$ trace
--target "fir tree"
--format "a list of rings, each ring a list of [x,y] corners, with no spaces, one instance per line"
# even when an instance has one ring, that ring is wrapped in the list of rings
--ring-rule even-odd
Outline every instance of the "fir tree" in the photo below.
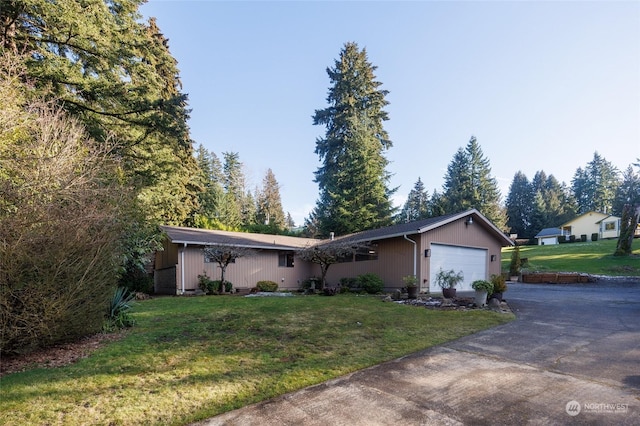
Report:
[[[268,169],[263,180],[262,189],[257,194],[257,222],[261,224],[265,224],[278,229],[284,229],[286,225],[284,212],[282,206],[279,185],[272,170]]]
[[[238,152],[223,152],[223,185],[225,193],[221,217],[221,221],[226,225],[234,228],[238,228],[243,225],[247,214],[245,188],[245,176],[242,169],[243,165],[240,161]]]
[[[613,214],[616,215],[621,216],[626,204],[635,205],[640,205],[640,173],[635,172],[631,165],[623,172],[621,185],[617,189],[613,205]]]
[[[592,161],[589,162],[584,169],[578,168],[575,173],[572,182],[572,190],[578,206],[578,213],[582,214],[591,211],[596,211],[604,213],[611,213],[617,188],[620,184],[617,168],[612,164],[595,152]]]
[[[532,203],[533,193],[532,186],[526,176],[522,171],[518,171],[515,175],[510,186],[508,195],[506,200],[507,222],[507,226],[510,230],[510,232],[516,234],[521,237],[531,237],[531,227]]]
[[[197,209],[198,176],[188,126],[187,96],[181,92],[177,63],[170,53],[167,39],[163,36],[154,19],[144,23],[138,10],[141,2],[137,0],[106,2],[102,0],[14,1],[8,0],[0,5],[0,45],[3,55],[23,53],[28,79],[34,83],[34,90],[58,104],[71,116],[81,121],[91,137],[100,143],[109,144],[109,139],[118,141],[118,148],[112,152],[124,161],[123,178],[139,191],[139,200],[149,221],[171,224],[188,224]]]
[[[429,197],[426,191],[423,183],[419,177],[413,188],[409,193],[406,201],[397,220],[399,223],[406,223],[430,217],[429,204]]]
[[[203,189],[199,194],[199,201],[200,207],[198,216],[201,218],[206,218],[212,221],[219,221],[221,218],[219,210],[224,198],[224,190],[222,185],[223,179],[220,161],[214,152],[210,152],[200,145],[196,152],[196,161],[200,170],[201,185]]]
[[[333,67],[327,69],[331,84],[327,98],[329,107],[314,112],[313,124],[326,126],[325,137],[317,139],[315,152],[323,163],[315,173],[320,192],[316,206],[310,217],[315,223],[319,234],[326,237],[331,231],[339,235],[389,225],[392,219],[393,209],[390,197],[394,191],[387,187],[391,175],[385,170],[389,162],[382,153],[393,145],[382,125],[389,115],[382,109],[389,103],[384,99],[388,92],[378,87],[382,84],[374,79],[376,67],[369,63],[365,49],[360,50],[356,43],[346,43]]]
[[[287,214],[285,222],[285,226],[289,231],[293,230],[296,226],[295,222],[290,212],[287,212]]]
[[[453,213],[473,208],[477,209],[497,226],[503,229],[506,221],[504,213],[500,207],[500,195],[496,180],[491,175],[491,169],[489,160],[485,158],[476,138],[472,136],[465,149],[459,148],[447,169],[443,194],[447,212]]]

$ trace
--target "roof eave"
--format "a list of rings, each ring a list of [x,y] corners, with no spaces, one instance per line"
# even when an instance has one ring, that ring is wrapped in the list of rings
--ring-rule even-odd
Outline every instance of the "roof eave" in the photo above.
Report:
[[[449,217],[446,219],[426,226],[419,229],[419,233],[423,233],[448,224],[466,217],[470,215],[474,215],[476,217],[481,219],[486,225],[490,227],[493,232],[504,243],[504,246],[513,246],[514,242],[501,231],[483,215],[476,209],[474,208]]]
[[[207,242],[197,241],[175,240],[170,239],[170,242],[174,244],[184,245],[199,246],[211,246],[222,245],[226,246],[246,248],[257,249],[267,249],[274,250],[272,249],[285,250],[296,250],[300,249],[300,247],[280,245],[271,245],[249,244],[223,243]]]

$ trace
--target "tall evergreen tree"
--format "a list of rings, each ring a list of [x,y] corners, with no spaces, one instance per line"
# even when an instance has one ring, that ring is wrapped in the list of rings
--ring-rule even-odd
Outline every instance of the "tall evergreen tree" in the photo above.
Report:
[[[429,217],[436,217],[445,215],[446,213],[445,203],[443,195],[434,189],[434,190],[429,201]]]
[[[478,207],[474,204],[477,200],[473,197],[474,191],[471,187],[471,180],[470,171],[468,167],[469,159],[464,149],[460,147],[454,155],[452,160],[447,167],[447,171],[443,188],[443,196],[444,206],[447,213],[453,213],[459,211],[466,210],[473,207]]]
[[[383,153],[393,145],[382,125],[389,115],[382,109],[389,103],[384,99],[388,92],[379,88],[381,83],[375,80],[374,72],[377,68],[368,62],[366,49],[360,50],[356,43],[346,43],[333,67],[327,69],[331,84],[327,98],[329,107],[314,112],[313,124],[326,126],[325,137],[317,139],[315,152],[323,163],[315,173],[315,181],[319,184],[320,195],[312,215],[317,224],[317,232],[324,237],[333,231],[338,235],[387,225],[391,223],[394,209],[390,197],[395,190],[387,188],[391,176],[386,170],[388,162]]]
[[[397,219],[398,222],[405,223],[414,221],[430,217],[429,204],[429,197],[426,191],[423,183],[419,177],[413,188],[409,193],[406,201]]]
[[[285,229],[285,217],[282,205],[280,193],[280,187],[273,172],[269,167],[263,179],[262,189],[257,194],[257,222],[281,229]]]
[[[485,158],[476,138],[472,136],[465,149],[459,149],[448,167],[444,187],[444,196],[447,212],[452,213],[472,208],[476,208],[499,228],[504,228],[506,221],[505,215],[500,206],[500,193],[495,179],[491,175],[491,169],[489,160]]]
[[[0,8],[0,49],[4,54],[20,52],[25,54],[28,76],[40,93],[47,96],[84,124],[91,137],[102,144],[111,139],[117,142],[116,156],[123,159],[125,176],[139,191],[139,198],[149,220],[173,224],[190,223],[197,208],[198,179],[187,122],[186,96],[181,92],[176,61],[169,52],[168,44],[153,19],[143,23],[138,10],[142,0],[125,0],[117,2],[61,0],[53,2],[45,0],[16,1],[6,0]]]
[[[575,173],[572,182],[572,191],[578,206],[578,213],[585,213],[589,211],[596,211],[604,213],[611,213],[617,188],[620,184],[617,168],[611,163],[595,152],[592,161],[589,162],[584,169],[578,168]]]
[[[622,175],[622,181],[620,185],[617,189],[613,205],[613,214],[621,217],[625,204],[634,205],[640,205],[640,173],[636,172],[630,164],[625,170]]]
[[[199,145],[196,154],[196,161],[199,166],[202,190],[199,194],[199,208],[197,225],[202,225],[203,221],[208,222],[217,222],[221,223],[220,207],[223,201],[224,197],[222,166],[220,161],[216,154],[207,150],[203,145]]]
[[[564,184],[559,182],[553,175],[549,175],[546,180],[542,192],[543,198],[545,202],[546,218],[546,222],[544,227],[556,227],[574,218],[576,214],[577,208],[575,201]]]
[[[245,197],[245,188],[246,182],[244,173],[242,169],[243,165],[240,161],[238,152],[223,152],[223,174],[225,195],[223,205],[221,212],[221,220],[224,224],[233,228],[239,228],[244,222],[246,212]]]
[[[286,220],[285,221],[285,225],[286,229],[290,231],[296,227],[295,221],[290,213],[291,212],[287,212]]]
[[[506,203],[508,220],[507,224],[511,228],[511,232],[523,237],[531,238],[542,229],[552,227],[557,227],[575,217],[576,208],[575,202],[564,184],[559,183],[557,179],[552,175],[547,176],[544,171],[537,171],[530,183],[525,175],[520,170],[514,177]]]
[[[542,191],[535,191],[532,200],[532,208],[530,218],[530,227],[526,236],[530,238],[536,235],[542,229],[559,225],[560,224],[550,225],[549,223],[545,200]]]
[[[240,201],[240,209],[242,225],[245,228],[250,227],[257,224],[257,202],[255,196],[248,189],[243,195]]]
[[[526,176],[522,171],[517,171],[510,186],[506,202],[507,226],[511,233],[515,233],[520,237],[532,237],[531,232],[531,221],[533,206],[532,200],[533,194],[532,185]]]

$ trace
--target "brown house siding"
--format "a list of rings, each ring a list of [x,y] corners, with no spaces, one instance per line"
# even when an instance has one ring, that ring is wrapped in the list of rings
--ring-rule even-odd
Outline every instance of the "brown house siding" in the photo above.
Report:
[[[232,282],[235,288],[251,288],[255,287],[258,281],[265,280],[273,281],[277,283],[280,289],[298,289],[302,281],[312,276],[311,265],[308,264],[296,258],[293,267],[282,267],[278,266],[278,256],[279,252],[275,250],[261,250],[250,256],[237,259],[235,263],[228,266],[226,272],[226,280]],[[220,269],[216,263],[204,263],[204,256],[202,261],[206,271],[209,276],[215,279],[220,279]]]
[[[340,278],[347,277],[356,277],[359,275],[367,273],[374,273],[382,278],[385,284],[385,288],[399,288],[403,285],[402,278],[403,276],[412,274],[413,266],[413,245],[401,237],[379,241],[377,249],[378,255],[378,260],[373,260],[335,264],[330,267],[327,274],[327,283],[331,285],[335,285],[339,283]]]
[[[429,257],[425,257],[424,250],[431,248],[431,243],[454,245],[473,248],[487,249],[487,266],[488,275],[500,273],[500,262],[501,246],[499,242],[483,229],[481,224],[477,222],[471,225],[465,225],[464,220],[460,219],[444,226],[419,234],[407,235],[411,239],[416,241],[416,272],[421,291],[427,291],[429,287],[430,266]],[[413,274],[413,244],[401,237],[378,241],[378,260],[335,264],[331,266],[327,274],[327,283],[334,286],[339,283],[340,278],[347,277],[354,277],[366,273],[375,273],[383,279],[386,290],[401,289],[404,285],[402,277]],[[491,254],[496,256],[495,261],[491,262]]]
[[[314,266],[295,258],[294,267],[278,267],[278,251],[261,250],[252,255],[238,259],[227,267],[225,279],[233,284],[234,288],[254,288],[259,280],[270,280],[278,283],[280,289],[287,289],[294,290],[299,288],[302,281],[318,273],[313,271]],[[168,244],[163,252],[158,253],[156,260],[160,269],[156,269],[155,287],[156,293],[167,294],[180,294],[182,290],[182,272],[180,266],[181,252],[183,248],[173,244]],[[184,291],[193,293],[198,287],[198,276],[206,272],[210,279],[219,280],[221,276],[221,271],[217,263],[205,262],[203,247],[188,246],[184,253],[185,272],[184,277]]]

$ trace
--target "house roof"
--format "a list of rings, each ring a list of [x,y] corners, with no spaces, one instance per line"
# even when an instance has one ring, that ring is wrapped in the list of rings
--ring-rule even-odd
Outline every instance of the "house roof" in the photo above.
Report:
[[[364,242],[373,241],[416,234],[420,234],[464,218],[472,217],[474,222],[484,227],[498,239],[501,240],[503,246],[514,245],[511,240],[476,209],[471,209],[466,211],[407,223],[399,224],[387,227],[364,231],[336,238],[336,240],[346,242]]]
[[[294,250],[314,245],[322,241],[321,240],[306,238],[278,235],[249,233],[202,229],[170,226],[160,226],[161,230],[165,232],[172,243],[180,244],[199,245],[208,246],[206,245],[224,244],[250,248],[265,249]]]
[[[334,241],[360,243],[380,240],[408,235],[419,234],[440,227],[457,220],[472,217],[475,225],[483,227],[501,241],[503,246],[514,245],[511,240],[485,217],[474,208],[466,211],[387,227],[364,231],[335,238],[334,240],[324,240],[267,234],[260,234],[168,226],[160,226],[161,230],[165,232],[172,243],[208,246],[206,245],[224,244],[242,247],[261,249],[294,250]]]
[[[601,219],[594,223],[601,223],[606,220],[610,220],[613,219],[617,220],[621,219],[620,217],[612,215],[609,215]]]
[[[544,228],[533,238],[543,238],[547,237],[560,236],[562,235],[562,231],[558,228]]]
[[[586,216],[590,215],[594,215],[594,219],[595,219],[593,223],[599,223],[604,220],[611,217],[618,219],[618,217],[608,214],[595,211],[590,211],[576,217],[573,219],[562,224],[561,227],[567,226],[577,221]]]

